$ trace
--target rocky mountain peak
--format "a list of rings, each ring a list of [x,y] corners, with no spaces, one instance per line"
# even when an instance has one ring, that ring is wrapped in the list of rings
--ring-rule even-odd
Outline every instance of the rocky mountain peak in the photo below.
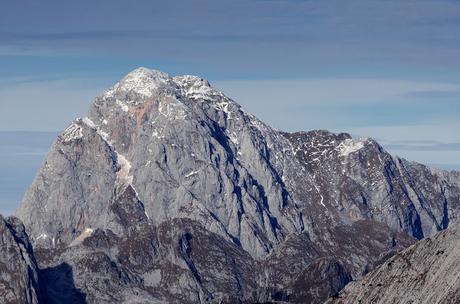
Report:
[[[126,75],[121,81],[116,84],[109,90],[103,95],[106,97],[111,97],[125,93],[133,93],[139,95],[139,97],[146,98],[150,97],[157,91],[162,87],[168,84],[172,84],[172,78],[167,74],[163,72],[156,70],[149,69],[143,67],[136,69]]]
[[[61,276],[59,265],[75,269],[75,285],[86,293],[93,303],[111,303],[135,297],[171,303],[238,302],[261,302],[291,298],[315,303],[336,292],[349,281],[374,268],[381,260],[410,245],[414,240],[435,233],[457,219],[460,213],[460,180],[457,175],[429,170],[424,166],[393,157],[372,139],[355,139],[345,133],[336,134],[323,130],[292,133],[280,132],[266,125],[199,76],[172,76],[158,71],[141,68],[130,73],[106,93],[96,98],[85,118],[75,120],[58,138],[50,150],[39,173],[26,194],[17,214],[25,223],[34,246],[39,249],[41,266],[52,270],[49,276]],[[304,275],[310,271],[322,273],[321,283],[315,282],[315,275]],[[61,287],[57,285],[47,286],[48,293],[54,294]],[[298,292],[307,285],[308,292]],[[80,294],[74,290],[68,297]]]
[[[218,95],[222,97],[222,93],[211,86],[209,81],[197,76],[188,75],[172,77],[166,73],[157,70],[141,67],[129,73],[119,82],[101,96],[102,99],[106,99],[114,101],[114,105],[119,106],[127,112],[130,106],[135,106],[141,104],[159,95],[169,95],[178,99],[185,98],[204,100],[212,100],[213,96]]]

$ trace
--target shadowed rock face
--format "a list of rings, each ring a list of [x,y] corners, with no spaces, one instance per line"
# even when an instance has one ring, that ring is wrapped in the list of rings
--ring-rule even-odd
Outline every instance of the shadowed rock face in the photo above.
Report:
[[[456,221],[460,211],[460,173],[437,170],[390,155],[375,141],[371,139],[353,139],[346,133],[335,134],[325,131],[310,131],[312,132],[283,133],[291,142],[295,150],[296,157],[302,166],[302,170],[310,173],[320,196],[326,206],[331,205],[338,211],[341,217],[345,217],[353,221],[359,219],[371,219],[387,224],[391,229],[405,232],[418,239],[432,235],[438,231],[447,227],[450,221]]]
[[[17,214],[25,223],[37,252],[38,263],[50,278],[73,278],[63,295],[60,279],[48,280],[45,290],[51,302],[69,298],[90,303],[135,303],[154,302],[179,303],[292,301],[318,303],[337,292],[352,278],[358,278],[392,255],[421,238],[444,228],[457,219],[460,206],[460,174],[435,170],[391,156],[372,139],[357,140],[346,134],[335,134],[325,131],[290,133],[279,132],[266,125],[210,85],[207,81],[195,76],[172,77],[162,72],[140,68],[130,73],[112,88],[96,99],[85,118],[74,121],[56,140],[34,182],[27,192]]]
[[[455,225],[431,237],[423,240],[391,258],[370,274],[346,287],[342,292],[327,302],[331,304],[362,303],[460,303],[460,232],[459,225]]]
[[[7,304],[25,303],[30,304],[40,303],[41,297],[40,291],[37,265],[33,254],[32,247],[29,241],[23,225],[17,218],[11,217],[5,219],[0,214],[0,302]]]

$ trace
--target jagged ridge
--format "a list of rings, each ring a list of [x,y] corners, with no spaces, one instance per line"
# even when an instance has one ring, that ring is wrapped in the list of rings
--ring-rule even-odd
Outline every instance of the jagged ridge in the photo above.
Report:
[[[448,229],[437,234],[433,237],[425,239],[416,244],[390,259],[374,271],[366,276],[361,280],[352,283],[327,303],[333,304],[358,303],[437,303],[458,303],[460,299],[460,230],[457,224]]]

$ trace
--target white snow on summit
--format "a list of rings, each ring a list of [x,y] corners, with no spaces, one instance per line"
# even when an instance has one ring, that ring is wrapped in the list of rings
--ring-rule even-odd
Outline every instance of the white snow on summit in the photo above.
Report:
[[[177,76],[173,78],[174,82],[181,87],[184,91],[185,95],[189,98],[206,100],[212,98],[212,96],[217,95],[223,96],[223,93],[213,88],[208,81],[204,79],[197,76],[186,75],[182,76]]]
[[[171,80],[171,77],[167,74],[163,72],[149,69],[141,67],[131,72],[119,82],[111,89],[104,94],[106,96],[113,96],[117,92],[122,91],[127,92],[132,91],[136,93],[145,97],[149,97],[162,85],[166,83]]]

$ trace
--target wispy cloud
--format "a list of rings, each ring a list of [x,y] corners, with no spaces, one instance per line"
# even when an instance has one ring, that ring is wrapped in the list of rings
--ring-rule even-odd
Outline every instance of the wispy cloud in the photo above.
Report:
[[[407,92],[406,96],[410,98],[425,99],[438,99],[453,98],[460,99],[460,89],[455,90],[451,90],[445,89],[447,90],[421,90],[417,91]]]
[[[441,143],[433,141],[425,141],[419,142],[415,141],[411,141],[403,141],[386,143],[386,147],[393,150],[416,151],[460,151],[460,143]]]
[[[433,122],[429,124],[404,125],[384,126],[370,126],[355,128],[348,128],[348,132],[361,136],[368,136],[376,138],[390,153],[403,157],[409,160],[415,161],[426,164],[434,164],[438,167],[448,168],[452,169],[460,166],[460,134],[455,130],[460,130],[460,121],[456,119]]]
[[[0,38],[4,44],[31,45],[38,42],[42,43],[53,42],[88,42],[101,40],[121,40],[119,39],[133,40],[142,39],[147,41],[170,40],[178,40],[208,42],[210,43],[218,41],[222,43],[245,42],[297,42],[302,39],[309,38],[308,36],[300,33],[247,33],[243,32],[229,33],[219,33],[211,32],[207,33],[199,32],[188,32],[165,30],[152,30],[123,31],[125,30],[113,31],[97,31],[75,32],[62,32],[32,33],[0,32]]]
[[[405,97],[404,101],[409,102],[413,101],[418,102],[417,100],[406,97],[419,97],[419,95],[429,98],[430,96],[437,97],[444,94],[448,95],[460,92],[460,83],[443,82],[416,81],[395,79],[349,78],[305,78],[307,79],[263,80],[220,81],[217,85],[240,90],[261,89],[252,91],[276,98],[280,98],[288,92],[295,93],[304,99],[315,102],[328,103],[361,103],[378,102],[383,99],[398,97],[398,98]]]
[[[79,1],[73,5],[47,0],[39,4],[29,1],[20,5],[13,1],[5,4],[0,13],[1,39],[1,50],[6,53],[41,54],[48,52],[52,54],[116,54],[120,56],[154,56],[162,59],[169,58],[199,60],[205,57],[209,64],[229,69],[236,65],[242,71],[249,72],[255,68],[263,68],[273,74],[279,72],[281,68],[292,73],[301,73],[295,70],[338,65],[370,64],[375,69],[379,64],[409,67],[431,66],[458,67],[460,63],[458,49],[460,42],[456,33],[460,31],[460,4],[453,1],[355,1],[261,1],[238,0],[232,1],[189,1],[157,2],[141,0],[129,5],[122,1]]]

